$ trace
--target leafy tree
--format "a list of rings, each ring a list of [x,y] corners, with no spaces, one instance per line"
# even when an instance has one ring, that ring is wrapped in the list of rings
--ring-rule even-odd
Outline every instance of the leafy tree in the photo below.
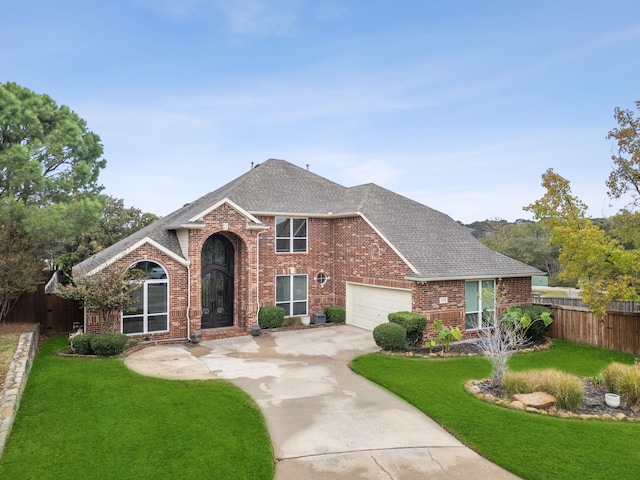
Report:
[[[39,95],[14,83],[0,84],[0,229],[4,230],[3,235],[12,235],[22,241],[5,246],[4,256],[16,263],[21,256],[44,262],[60,239],[75,235],[98,220],[106,202],[100,194],[102,186],[98,184],[98,175],[107,163],[102,157],[103,149],[98,136],[87,130],[86,123],[66,106],[59,106],[47,95]],[[39,279],[37,274],[31,278],[25,277],[20,288],[26,291],[34,288]],[[6,295],[0,292],[0,302],[6,302],[14,294]],[[0,313],[8,311],[7,304],[1,304]],[[9,288],[1,284],[0,288]]]
[[[106,207],[100,221],[95,227],[88,229],[80,234],[65,241],[63,253],[57,257],[56,263],[65,273],[69,274],[73,266],[94,254],[114,244],[120,240],[156,221],[159,217],[150,213],[144,213],[139,209],[133,207],[125,208],[123,199],[108,197]]]
[[[633,300],[640,298],[640,280],[637,275],[640,268],[640,249],[625,249],[620,241],[609,235],[586,216],[587,206],[571,193],[570,182],[550,169],[542,177],[546,192],[544,196],[524,209],[532,211],[550,233],[550,242],[560,247],[561,279],[578,278],[583,291],[583,300],[596,315],[603,315],[611,301],[616,299]]]
[[[7,315],[22,293],[35,290],[36,282],[41,272],[41,264],[30,248],[29,240],[20,226],[15,223],[0,223],[0,319],[5,319]]]
[[[614,167],[606,183],[609,196],[614,199],[620,199],[626,194],[630,194],[633,199],[633,205],[637,206],[640,199],[640,118],[635,118],[631,110],[615,108],[614,116],[619,126],[608,133],[607,138],[617,141],[617,147],[612,155]],[[636,101],[636,108],[640,111],[640,101]]]
[[[494,234],[479,239],[486,245],[493,250],[532,266],[548,273],[551,284],[558,284],[559,264],[559,250],[557,246],[549,244],[549,233],[544,231],[540,222],[522,221],[516,223],[506,223],[497,228]]]
[[[99,317],[102,332],[110,331],[119,319],[119,312],[125,311],[134,303],[136,294],[140,294],[140,285],[138,281],[144,277],[144,272],[134,268],[123,273],[115,269],[88,276],[79,277],[74,279],[74,284],[70,285],[58,286],[56,293],[63,298],[78,300],[87,311],[96,312]]]

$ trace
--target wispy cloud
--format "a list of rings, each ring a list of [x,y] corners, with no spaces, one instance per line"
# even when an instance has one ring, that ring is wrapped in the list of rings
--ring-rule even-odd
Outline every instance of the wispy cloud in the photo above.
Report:
[[[301,5],[300,0],[280,0],[276,1],[258,0],[216,0],[217,5],[221,8],[231,27],[236,33],[256,35],[266,35],[270,34],[281,35],[286,33],[296,23]]]

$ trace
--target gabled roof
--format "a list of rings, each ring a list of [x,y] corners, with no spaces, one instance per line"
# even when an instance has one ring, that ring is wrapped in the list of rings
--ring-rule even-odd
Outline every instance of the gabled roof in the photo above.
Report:
[[[214,207],[226,202],[246,217],[250,228],[263,228],[255,216],[262,215],[280,215],[318,217],[361,216],[382,236],[388,244],[407,264],[412,271],[408,278],[425,281],[444,279],[489,278],[541,275],[541,271],[488,249],[461,225],[445,214],[373,184],[368,184],[347,188],[283,160],[270,159],[225,185],[181,208],[79,264],[74,269],[74,273],[86,274],[111,262],[129,248],[148,241],[186,262],[175,231],[181,228],[197,228],[202,225],[200,219]]]

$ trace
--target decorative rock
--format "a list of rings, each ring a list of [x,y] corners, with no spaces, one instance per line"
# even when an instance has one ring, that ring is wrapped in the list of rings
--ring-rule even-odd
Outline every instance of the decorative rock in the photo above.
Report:
[[[560,411],[558,412],[557,413],[557,417],[562,418],[572,418],[572,416],[570,412]]]
[[[481,388],[476,385],[475,385],[468,387],[468,389],[469,393],[474,394],[482,393],[481,392]]]
[[[495,401],[495,396],[494,396],[490,394],[486,394],[485,396],[484,394],[484,398],[487,402],[492,403]]]
[[[525,404],[520,401],[513,401],[509,404],[509,408],[510,408],[518,410],[525,410],[526,408]]]
[[[605,421],[609,421],[613,420],[613,418],[610,414],[606,413],[601,416],[601,419]]]
[[[618,413],[615,415],[615,419],[619,421],[623,421],[627,419],[626,415],[622,413]]]
[[[536,392],[528,394],[516,394],[512,396],[512,400],[521,402],[525,405],[529,407],[533,407],[539,409],[544,408],[548,408],[554,405],[556,400],[553,396],[548,394],[544,392]]]
[[[577,415],[576,417],[583,420],[588,420],[599,417],[597,415],[587,414],[579,414],[581,415]]]
[[[526,412],[531,413],[539,413],[540,410],[536,408],[532,407],[526,407]]]

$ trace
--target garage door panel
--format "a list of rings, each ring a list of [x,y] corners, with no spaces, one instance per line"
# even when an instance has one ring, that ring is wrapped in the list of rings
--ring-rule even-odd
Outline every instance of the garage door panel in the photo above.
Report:
[[[353,325],[369,330],[373,330],[377,325],[388,322],[388,313],[400,311],[412,311],[411,290],[396,289],[381,287],[359,284],[347,284],[346,295],[346,322]]]

